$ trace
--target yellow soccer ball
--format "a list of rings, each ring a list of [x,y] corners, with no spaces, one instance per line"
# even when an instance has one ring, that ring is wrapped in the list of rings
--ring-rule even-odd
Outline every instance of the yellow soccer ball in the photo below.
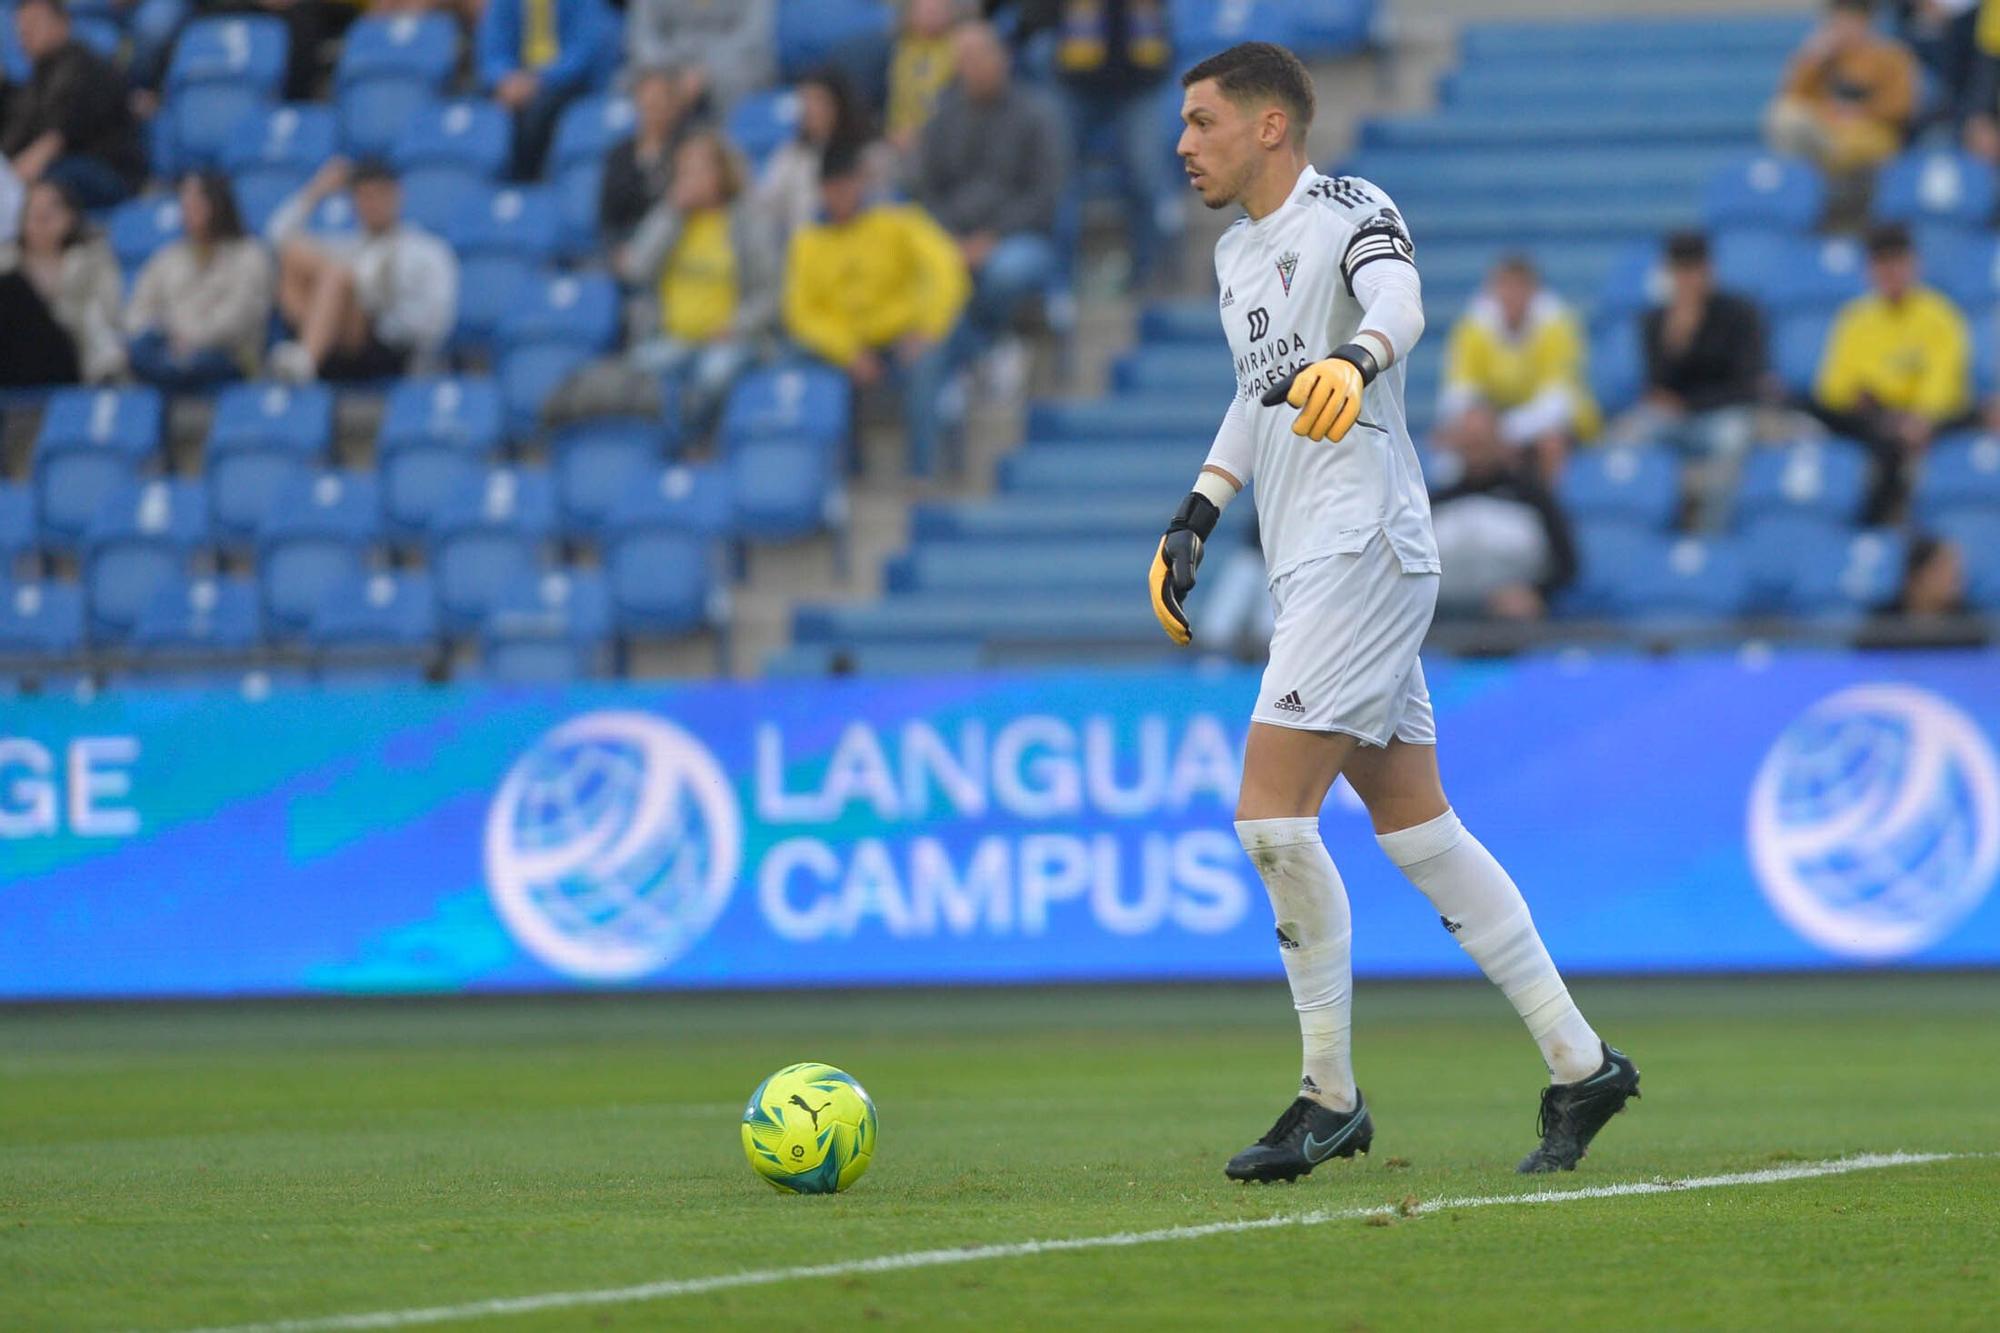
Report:
[[[877,1134],[877,1114],[868,1094],[852,1076],[832,1066],[810,1062],[791,1065],[766,1078],[753,1092],[742,1116],[742,1145],[752,1168],[777,1189],[820,1195],[845,1190],[864,1174],[872,1160]]]

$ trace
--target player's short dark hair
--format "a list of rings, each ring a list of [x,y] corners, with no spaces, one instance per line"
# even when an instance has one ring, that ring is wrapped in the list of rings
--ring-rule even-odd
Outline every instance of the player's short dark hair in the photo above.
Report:
[[[1239,106],[1266,99],[1277,102],[1290,116],[1293,140],[1302,141],[1316,111],[1316,98],[1311,78],[1304,64],[1289,49],[1271,42],[1242,42],[1200,62],[1182,74],[1181,86],[1185,89],[1205,80],[1214,80],[1222,93]]]
[[[1881,223],[1870,228],[1865,236],[1865,248],[1870,258],[1886,258],[1906,255],[1912,252],[1914,247],[1910,230],[1904,223]]]
[[[1501,256],[1494,264],[1492,272],[1496,275],[1511,275],[1539,282],[1540,273],[1534,259],[1524,252],[1509,252]]]
[[[354,164],[350,173],[350,182],[357,185],[370,182],[394,184],[398,182],[397,174],[390,164],[383,158],[362,158]]]
[[[843,136],[836,136],[824,149],[820,162],[820,177],[823,182],[847,179],[859,175],[863,168],[864,144]]]
[[[1673,232],[1667,237],[1664,248],[1666,257],[1669,263],[1676,266],[1691,266],[1708,262],[1710,255],[1709,241],[1705,234],[1697,230],[1690,229]]]

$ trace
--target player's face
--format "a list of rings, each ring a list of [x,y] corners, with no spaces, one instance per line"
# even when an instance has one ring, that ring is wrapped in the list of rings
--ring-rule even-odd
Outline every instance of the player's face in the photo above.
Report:
[[[1241,109],[1223,95],[1213,80],[1203,80],[1189,87],[1184,94],[1182,117],[1184,128],[1177,147],[1192,186],[1209,209],[1221,209],[1237,201],[1248,186],[1256,165],[1259,148],[1257,136],[1258,118]]]

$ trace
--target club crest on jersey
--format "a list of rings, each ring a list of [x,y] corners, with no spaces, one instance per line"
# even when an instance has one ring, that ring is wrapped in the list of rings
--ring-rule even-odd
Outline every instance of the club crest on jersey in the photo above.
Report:
[[[1299,260],[1298,252],[1288,252],[1275,261],[1285,295],[1288,297]]]

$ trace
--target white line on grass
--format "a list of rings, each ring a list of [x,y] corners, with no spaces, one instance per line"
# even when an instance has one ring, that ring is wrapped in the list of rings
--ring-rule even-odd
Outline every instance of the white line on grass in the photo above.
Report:
[[[198,1331],[202,1333],[345,1333],[350,1330],[386,1329],[562,1309],[655,1300],[787,1282],[890,1272],[1095,1249],[1127,1247],[1365,1218],[1528,1204],[1543,1204],[1778,1183],[1891,1167],[1953,1160],[1967,1154],[1896,1152],[1786,1165],[1738,1173],[1493,1195],[1437,1198],[1410,1205],[1322,1210],[1131,1232],[897,1253],[855,1260],[666,1280],[623,1287],[495,1299],[455,1305],[287,1320]]]

